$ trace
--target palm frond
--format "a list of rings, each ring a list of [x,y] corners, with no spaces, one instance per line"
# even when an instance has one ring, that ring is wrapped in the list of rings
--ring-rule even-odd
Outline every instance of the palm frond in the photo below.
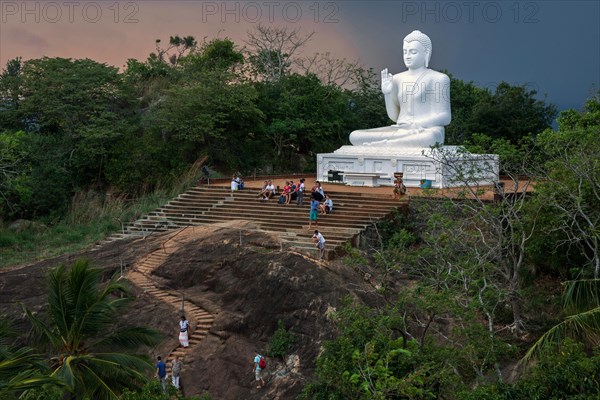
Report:
[[[595,346],[600,345],[600,306],[591,310],[585,311],[568,317],[563,321],[550,329],[541,336],[532,346],[521,360],[522,363],[527,363],[532,360],[538,358],[542,353],[559,344],[563,339],[568,337],[588,342]]]
[[[59,386],[63,385],[60,381],[54,378],[34,370],[25,370],[27,371],[22,371],[12,376],[10,380],[0,380],[0,398],[5,398],[4,395],[20,393],[26,390],[41,388],[43,386],[49,384]]]
[[[48,313],[55,326],[62,336],[67,336],[71,325],[71,319],[72,311],[71,306],[67,300],[68,294],[68,289],[64,284],[67,274],[65,265],[61,265],[49,271],[48,276],[49,293],[48,298]]]
[[[60,346],[61,340],[54,330],[53,330],[42,320],[35,315],[23,304],[21,304],[23,310],[28,320],[32,325],[32,329],[34,334],[38,339],[38,343],[43,344],[48,342],[54,347]]]
[[[147,380],[145,373],[150,372],[153,368],[152,364],[146,359],[140,356],[135,356],[116,353],[98,353],[100,354],[87,355],[81,358],[80,369],[80,378],[84,384],[80,388],[87,397],[95,399],[112,399],[114,395],[121,392],[124,388],[135,389],[141,387]]]
[[[93,345],[93,349],[108,349],[123,350],[126,352],[130,352],[142,346],[155,346],[160,340],[160,335],[158,331],[143,327],[132,327],[120,330],[105,338],[104,338]]]
[[[45,366],[42,362],[41,356],[34,354],[33,349],[25,347],[12,351],[4,351],[0,358],[0,379],[5,379],[16,373],[16,372],[25,368],[33,368],[43,370]]]
[[[78,362],[78,357],[74,356],[67,356],[64,361],[51,375],[53,377],[60,380],[65,385],[72,390],[76,385],[77,378],[75,373],[74,368]]]
[[[86,381],[84,386],[87,397],[99,400],[114,400],[118,399],[118,392],[113,389],[115,386],[116,380],[112,381],[110,386],[108,385],[106,380],[102,377],[98,375],[98,369],[84,366],[84,371],[86,374]]]
[[[580,280],[568,281],[564,283],[565,290],[563,297],[564,306],[565,310],[571,313],[576,313],[582,311],[589,310],[596,307],[600,307],[600,279],[586,279],[584,280]]]

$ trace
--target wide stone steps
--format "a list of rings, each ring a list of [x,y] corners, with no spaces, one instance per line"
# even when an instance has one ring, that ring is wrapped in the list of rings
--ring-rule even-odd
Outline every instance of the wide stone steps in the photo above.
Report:
[[[236,199],[224,200],[213,202],[212,207],[207,207],[190,202],[186,204],[168,204],[158,209],[161,213],[194,212],[200,213],[216,209],[236,207],[237,208],[241,206],[247,209],[259,210],[264,209],[279,210],[291,212],[300,211],[304,211],[308,212],[310,205],[306,203],[302,205],[290,204],[280,204],[275,200],[262,201],[253,199],[249,200],[234,198]],[[363,212],[373,210],[387,210],[390,208],[397,207],[399,203],[385,204],[376,202],[362,203],[358,199],[356,204],[352,201],[339,201],[334,201],[334,209],[337,210],[348,208]],[[276,204],[276,208],[272,207]]]
[[[265,216],[294,217],[308,218],[309,208],[303,208],[292,206],[284,206],[272,204],[265,204],[261,206],[246,205],[235,202],[235,203],[218,207],[207,211],[194,209],[190,208],[185,210],[169,211],[163,212],[159,214],[152,212],[148,214],[157,225],[162,218],[186,218],[203,217],[209,215],[228,215],[239,216],[239,212],[242,210],[250,216],[261,217]],[[366,208],[343,206],[345,207],[334,207],[334,212],[322,217],[326,219],[337,220],[350,220],[358,218],[366,219],[375,217],[377,218],[390,212],[390,207],[378,207]]]
[[[235,215],[241,208],[246,212],[250,212],[254,215],[281,216],[301,216],[307,218],[310,210],[309,207],[302,209],[299,207],[274,204],[266,204],[261,206],[257,205],[247,205],[236,202],[235,203],[216,208],[203,214],[199,214],[191,210],[186,210],[192,214],[199,215],[203,215],[219,213],[223,214],[232,213]],[[334,207],[334,212],[330,215],[326,215],[331,219],[337,218],[342,219],[346,218],[367,217],[374,215],[379,215],[389,213],[389,207],[374,207],[366,209],[362,209],[359,207]],[[178,213],[169,213],[173,215]]]
[[[262,222],[264,226],[281,226],[282,228],[293,227],[298,227],[308,223],[308,213],[304,214],[277,215],[265,214],[247,213],[240,215],[239,211],[233,212],[216,211],[212,213],[204,215],[173,215],[169,216],[171,222],[173,226],[185,226],[197,223],[210,223],[219,220],[236,220],[240,219],[251,220]],[[362,228],[367,225],[384,217],[386,213],[381,212],[367,215],[345,216],[338,216],[335,214],[319,215],[319,223],[327,226],[352,229],[360,227]],[[140,230],[147,230],[154,229],[155,225],[155,216],[149,215],[143,220],[141,220],[128,227]]]
[[[355,193],[329,192],[334,204],[334,213],[319,216],[319,224],[308,231],[308,218],[310,207],[310,195],[306,193],[304,206],[297,206],[294,201],[288,205],[277,204],[278,195],[268,201],[258,200],[258,189],[231,192],[229,187],[201,186],[190,189],[144,217],[127,226],[121,234],[111,236],[110,240],[134,236],[143,237],[158,232],[163,232],[192,225],[209,225],[214,223],[238,220],[255,221],[258,225],[258,229],[271,232],[279,236],[283,247],[301,251],[313,256],[312,230],[316,228],[323,233],[327,241],[328,254],[332,255],[340,251],[344,243],[349,242],[356,245],[359,234],[377,221],[387,216],[395,209],[406,205],[387,196],[375,195],[368,193]],[[150,258],[145,264],[141,264],[139,268],[145,272],[151,270],[159,260],[153,262]]]

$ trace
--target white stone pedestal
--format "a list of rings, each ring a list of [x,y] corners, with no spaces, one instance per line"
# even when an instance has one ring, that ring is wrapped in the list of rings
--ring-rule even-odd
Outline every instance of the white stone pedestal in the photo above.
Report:
[[[343,146],[333,153],[317,154],[317,177],[319,181],[328,182],[328,171],[340,171],[345,184],[353,186],[394,186],[394,173],[403,173],[403,180],[406,187],[419,187],[422,180],[430,180],[432,188],[443,188],[470,185],[490,185],[499,180],[499,164],[497,155],[468,153],[460,146],[443,146],[438,149],[424,148],[400,149],[366,146]]]

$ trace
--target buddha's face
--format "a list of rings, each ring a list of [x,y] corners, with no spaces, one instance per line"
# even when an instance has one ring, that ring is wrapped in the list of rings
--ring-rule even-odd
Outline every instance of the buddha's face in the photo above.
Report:
[[[404,42],[403,47],[403,52],[404,60],[405,64],[408,69],[417,69],[425,66],[425,63],[427,55],[425,50],[421,43],[417,41],[413,41],[409,42]]]

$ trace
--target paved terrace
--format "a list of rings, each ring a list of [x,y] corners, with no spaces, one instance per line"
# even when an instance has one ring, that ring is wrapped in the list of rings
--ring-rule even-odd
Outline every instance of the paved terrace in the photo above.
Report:
[[[243,236],[251,231],[263,231],[276,236],[280,239],[281,249],[303,253],[315,258],[318,253],[311,239],[315,226],[308,230],[309,193],[305,194],[305,203],[302,207],[295,204],[283,205],[277,203],[277,197],[267,201],[259,201],[258,193],[262,187],[265,179],[271,179],[276,186],[283,187],[286,177],[278,177],[258,177],[254,179],[245,178],[245,190],[230,192],[230,179],[211,180],[210,184],[202,183],[181,194],[164,205],[125,227],[122,232],[114,235],[99,243],[98,247],[113,240],[135,237],[142,238],[162,232],[166,232],[193,226],[208,226],[214,224],[224,224],[237,227],[240,231],[240,243]],[[406,212],[410,199],[421,196],[430,198],[441,197],[458,197],[458,193],[465,190],[459,188],[442,190],[430,189],[408,188],[407,194],[399,200],[393,200],[392,187],[352,187],[339,183],[330,183],[321,183],[326,193],[329,193],[334,203],[334,212],[327,215],[319,216],[318,228],[327,240],[326,258],[331,259],[342,253],[345,243],[358,246],[366,229],[378,221],[388,217],[397,209]],[[304,177],[307,193],[315,183],[315,176],[292,176],[295,182]],[[493,187],[482,187],[482,197],[491,202],[494,198]],[[235,221],[252,222],[251,227],[243,224]],[[510,191],[511,182],[506,181],[507,191]]]
[[[359,193],[368,195],[387,196],[391,199],[393,198],[393,187],[389,186],[368,187],[347,186],[341,183],[320,182],[325,192],[330,194],[335,205],[335,197],[334,193]],[[244,178],[245,186],[245,190],[255,190],[257,193],[262,187],[265,180],[271,179],[275,186],[281,188],[285,185],[285,181],[290,179],[297,183],[301,178],[305,178],[305,185],[308,192],[314,186],[316,179],[314,175],[291,175],[287,177],[279,175],[275,176],[266,176],[248,177]],[[443,198],[455,198],[464,195],[468,198],[473,198],[465,188],[435,189],[407,188],[406,198],[414,197]],[[527,180],[522,180],[516,184],[512,180],[505,178],[500,181],[504,183],[506,193],[513,193],[526,191],[529,192],[533,191],[533,185],[527,185]],[[480,186],[479,188],[482,192],[477,196],[484,200],[494,200],[494,188],[491,186]],[[210,186],[230,187],[231,178],[210,179]],[[206,181],[200,184],[206,185]]]

